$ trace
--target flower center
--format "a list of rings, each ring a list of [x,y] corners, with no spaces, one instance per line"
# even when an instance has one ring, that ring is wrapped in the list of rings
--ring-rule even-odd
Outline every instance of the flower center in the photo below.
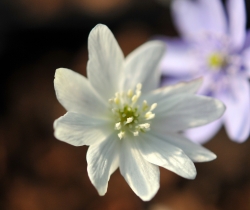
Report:
[[[219,53],[214,53],[210,55],[208,59],[208,62],[211,68],[217,69],[222,67],[226,66],[227,63],[226,58],[225,56]]]
[[[115,93],[115,97],[108,100],[110,104],[110,109],[114,115],[115,121],[114,129],[118,131],[118,136],[121,140],[125,135],[131,134],[135,136],[138,136],[140,132],[145,132],[150,130],[150,120],[154,118],[155,114],[151,112],[156,108],[157,104],[155,103],[150,106],[146,103],[148,102],[144,100],[141,105],[138,104],[138,100],[141,95],[141,90],[142,84],[137,84],[135,92],[131,89],[126,92]]]

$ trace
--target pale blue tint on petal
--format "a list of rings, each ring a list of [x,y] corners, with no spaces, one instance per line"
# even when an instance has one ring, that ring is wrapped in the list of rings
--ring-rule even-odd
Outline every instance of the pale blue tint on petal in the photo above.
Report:
[[[236,78],[231,78],[231,82],[232,92],[228,93],[224,93],[224,94],[220,96],[221,100],[224,102],[227,107],[227,109],[224,116],[224,121],[227,131],[228,134],[231,139],[237,142],[242,142],[246,140],[248,138],[250,130],[250,89],[248,80],[244,79]]]
[[[192,141],[196,143],[203,144],[207,142],[208,141],[213,138],[220,129],[222,126],[222,118],[219,119],[206,125],[205,125],[198,127],[189,129],[185,131],[185,136]]]
[[[196,36],[204,32],[209,32],[221,34],[226,34],[226,19],[221,2],[217,0],[199,0],[195,1],[187,0],[174,0],[172,7],[174,19],[175,22],[183,36],[190,38],[191,37]]]
[[[162,60],[160,68],[161,69],[163,74],[170,76],[186,76],[190,75],[197,64],[197,59],[193,57],[190,51],[191,45],[186,41],[179,39],[170,38],[166,38],[161,40],[165,41],[167,47],[167,51],[165,55]]]
[[[214,97],[214,96],[216,92],[216,88],[217,84],[214,78],[214,75],[208,72],[206,72],[205,74],[204,72],[203,78],[202,76],[203,80],[203,81],[201,86],[198,92],[198,94],[206,95],[207,96]]]
[[[243,50],[250,47],[250,30],[247,30],[246,33],[245,42],[243,48]]]
[[[244,0],[227,0],[226,3],[229,19],[229,34],[231,38],[232,42],[232,49],[236,50],[240,50],[242,48],[245,41],[246,31],[246,16],[245,5]]]
[[[194,1],[188,0],[175,0],[173,3],[173,15],[177,24],[177,28],[181,31],[189,49],[184,49],[197,61],[195,67],[188,69],[184,79],[183,74],[175,74],[176,72],[169,67],[166,69],[161,68],[165,78],[164,85],[169,81],[176,82],[204,76],[204,82],[198,93],[217,98],[223,100],[226,105],[232,107],[225,114],[222,122],[211,123],[211,125],[204,126],[187,131],[186,134],[191,137],[196,142],[205,142],[215,134],[224,122],[229,136],[232,140],[240,142],[244,141],[249,135],[249,109],[249,93],[246,87],[250,84],[247,80],[250,76],[250,33],[246,31],[246,21],[245,0],[226,0],[227,17],[220,0],[209,1],[205,0],[198,0]],[[243,81],[243,84],[234,85],[234,80]],[[170,46],[170,56],[176,52]],[[172,119],[174,123],[181,123],[174,119]],[[167,62],[167,53],[164,58]],[[187,68],[184,64],[182,69]],[[177,56],[175,59],[178,60]]]
[[[246,75],[247,78],[250,78],[250,46],[249,47],[245,49],[242,53],[242,60]],[[250,40],[249,43],[250,44]]]

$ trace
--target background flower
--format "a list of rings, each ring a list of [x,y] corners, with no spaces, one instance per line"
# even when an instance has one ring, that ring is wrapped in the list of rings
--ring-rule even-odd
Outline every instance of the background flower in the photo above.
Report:
[[[203,143],[212,138],[224,123],[229,136],[233,141],[242,142],[248,138],[250,130],[250,95],[248,77],[249,79],[250,40],[249,32],[246,32],[246,17],[244,0],[226,0],[227,17],[221,1],[217,0],[206,1],[206,0],[191,1],[187,0],[175,0],[172,5],[173,15],[176,25],[184,38],[180,39],[165,39],[168,47],[168,51],[162,64],[162,72],[166,77],[163,81],[164,84],[169,83],[173,83],[177,81],[188,80],[202,76],[204,77],[204,82],[199,93],[215,97],[223,101],[227,107],[227,111],[223,117],[217,121],[205,126],[187,131],[186,135],[196,142]]]

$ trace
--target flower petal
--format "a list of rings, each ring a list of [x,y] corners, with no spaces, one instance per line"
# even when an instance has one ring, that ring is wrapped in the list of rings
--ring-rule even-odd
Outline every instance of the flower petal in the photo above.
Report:
[[[250,46],[249,47],[245,49],[242,53],[242,60],[244,68],[246,75],[247,78],[250,78]],[[250,42],[248,43],[250,44]]]
[[[160,68],[162,72],[163,75],[170,76],[180,76],[191,75],[193,69],[195,69],[197,58],[194,58],[193,54],[191,52],[191,45],[184,41],[179,39],[172,39],[168,38],[163,40],[166,42],[167,47],[167,51],[164,56],[162,60]]]
[[[245,5],[244,0],[227,0],[226,3],[229,19],[229,32],[232,42],[233,47],[235,50],[239,50],[242,48],[245,41],[246,31],[246,16]]]
[[[158,87],[160,80],[160,72],[158,68],[163,55],[166,49],[164,43],[159,41],[149,41],[144,44],[135,50],[126,57],[125,64],[124,78],[123,90],[127,90],[135,88],[138,83],[142,83],[143,84],[142,88],[142,92],[147,92],[154,89]]]
[[[92,183],[96,188],[101,196],[105,194],[107,192],[108,182],[112,173],[118,168],[119,164],[119,155],[120,143],[118,139],[117,140],[117,136],[115,133],[111,135],[106,139],[100,143],[96,143],[96,144],[90,146],[87,153],[87,161],[88,165],[87,169],[89,177]]]
[[[94,144],[107,138],[107,137],[113,130],[112,125],[108,122],[103,120],[95,119],[85,115],[77,113],[67,112],[65,115],[55,120],[54,125],[55,132],[54,133],[55,137],[60,140],[75,146],[90,145]]]
[[[199,88],[198,95],[204,95],[212,97],[214,97],[214,95],[216,91],[216,85],[215,78],[214,74],[210,74],[212,73],[208,71],[209,72],[204,72],[203,75],[203,81],[201,87]]]
[[[245,41],[243,49],[248,48],[250,47],[250,30],[247,30],[246,33]]]
[[[212,139],[222,126],[222,119],[219,119],[206,125],[190,129],[189,129],[185,131],[185,136],[192,141],[196,143],[202,144],[207,142],[208,140]]]
[[[199,145],[192,142],[191,141],[180,134],[174,133],[168,133],[170,132],[162,134],[157,133],[153,133],[153,135],[158,137],[158,138],[162,139],[170,144],[179,148],[184,151],[184,152],[192,161],[197,162],[205,162],[213,160],[216,158],[216,155],[207,149]]]
[[[202,84],[203,79],[202,78],[198,78],[188,82],[181,82],[174,85],[168,86],[163,87],[155,90],[149,93],[144,95],[145,100],[150,104],[160,101],[170,96],[172,96],[176,94],[186,93],[189,94],[195,93],[198,91]]]
[[[190,179],[194,179],[196,175],[196,171],[195,167],[193,163],[190,159],[181,149],[176,147],[161,139],[151,133],[148,133],[140,135],[140,139],[138,141],[139,146],[140,144],[141,153],[145,159],[153,164],[158,165],[167,169],[185,178]]]
[[[121,75],[123,71],[124,57],[122,52],[114,36],[107,26],[100,24],[98,24],[90,33],[88,40],[89,60],[87,66],[87,73],[89,80],[92,85],[101,96],[106,100],[114,96],[115,92],[119,91],[119,83],[121,79]]]
[[[165,131],[166,130],[171,132],[184,130],[190,128],[200,126],[211,122],[221,117],[225,110],[224,104],[220,101],[209,97],[192,95],[190,94],[176,94],[163,99],[157,102],[158,105],[154,111],[155,115],[154,121],[151,128],[161,131]]]
[[[197,35],[201,32],[210,32],[218,34],[225,34],[226,30],[226,19],[221,2],[218,0],[209,0],[211,1],[203,0],[194,1],[188,0],[175,0],[172,7],[173,11],[174,19],[180,31],[183,35],[188,37],[191,35]]]
[[[228,134],[231,139],[237,142],[242,142],[246,140],[248,138],[250,130],[250,90],[249,83],[247,79],[244,79],[232,77],[230,83],[232,86],[233,93],[226,93],[220,96],[220,99],[224,102],[227,107],[227,109],[225,113],[224,118],[226,129]]]
[[[88,80],[83,76],[71,70],[62,68],[56,70],[54,82],[54,85],[58,101],[62,104],[67,111],[78,112],[90,116],[95,116],[100,118],[104,117],[103,115],[104,111],[107,106],[100,98],[99,96],[92,87]]]
[[[131,188],[142,200],[147,201],[151,199],[155,195],[159,188],[159,175],[160,175],[158,166],[156,166],[146,161],[142,156],[139,150],[135,144],[136,139],[123,139],[121,147],[122,145],[120,160],[120,170],[125,179]]]

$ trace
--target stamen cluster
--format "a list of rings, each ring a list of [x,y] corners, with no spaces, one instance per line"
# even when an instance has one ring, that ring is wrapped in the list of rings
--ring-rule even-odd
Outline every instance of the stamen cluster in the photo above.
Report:
[[[125,135],[131,134],[135,136],[138,136],[140,132],[145,132],[150,130],[150,120],[154,118],[155,114],[151,112],[156,108],[157,104],[155,103],[149,107],[145,99],[142,104],[138,106],[138,99],[140,98],[142,85],[140,84],[141,83],[137,84],[135,92],[131,89],[126,92],[115,93],[115,97],[110,99],[109,98],[110,108],[115,118],[115,122],[114,129],[118,131],[118,136],[121,140]]]
[[[225,55],[218,53],[215,53],[211,54],[208,60],[209,64],[211,68],[221,68],[227,65],[227,59]]]

